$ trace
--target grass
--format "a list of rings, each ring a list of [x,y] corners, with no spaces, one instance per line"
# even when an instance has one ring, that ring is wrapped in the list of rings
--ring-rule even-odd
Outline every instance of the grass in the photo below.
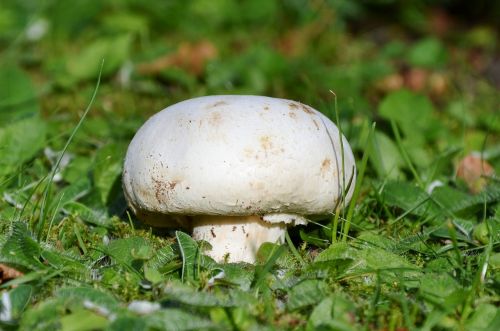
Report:
[[[1,292],[0,329],[13,330],[398,330],[498,330],[500,326],[500,185],[498,89],[491,63],[497,54],[495,21],[476,23],[453,16],[454,28],[439,34],[409,22],[386,21],[372,13],[373,6],[397,17],[419,17],[432,21],[432,12],[410,2],[401,7],[372,2],[345,6],[321,1],[308,3],[259,1],[211,2],[210,12],[201,0],[192,4],[125,1],[121,3],[76,1],[69,7],[62,1],[35,3],[6,0],[0,14],[0,104],[0,248]],[[256,264],[219,264],[203,255],[203,246],[184,232],[149,228],[128,211],[121,187],[122,164],[126,148],[138,128],[150,115],[175,102],[200,95],[245,93],[288,98],[310,104],[335,121],[349,142],[357,159],[357,182],[345,183],[344,191],[355,185],[351,204],[340,203],[334,214],[288,230],[285,245],[263,244]],[[486,160],[475,169],[495,171],[468,180],[456,175],[458,165],[473,151],[480,151]]]

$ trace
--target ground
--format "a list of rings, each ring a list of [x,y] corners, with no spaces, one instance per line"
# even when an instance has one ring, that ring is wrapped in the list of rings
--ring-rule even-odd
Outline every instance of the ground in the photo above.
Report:
[[[428,1],[232,1],[228,0],[158,1],[3,1],[0,7],[0,242],[1,299],[0,328],[11,330],[409,330],[500,330],[500,153],[498,21],[500,7],[494,2]],[[256,94],[291,99],[307,104],[329,116],[345,134],[357,158],[358,179],[352,204],[341,210],[289,231],[286,245],[263,244],[256,264],[218,264],[203,255],[203,246],[181,230],[152,229],[137,220],[127,207],[120,184],[124,154],[133,135],[150,115],[180,100],[212,94]]]

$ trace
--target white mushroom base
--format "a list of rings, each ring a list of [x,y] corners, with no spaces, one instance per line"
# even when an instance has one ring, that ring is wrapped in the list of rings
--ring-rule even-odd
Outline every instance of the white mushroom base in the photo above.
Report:
[[[218,262],[241,262],[254,263],[256,259],[256,253],[259,248],[264,242],[268,242],[281,244],[285,242],[286,225],[284,222],[274,223],[270,223],[263,220],[258,216],[198,216],[192,218],[193,231],[192,235],[195,240],[203,240],[208,242],[213,246],[211,250],[206,251],[206,254]]]

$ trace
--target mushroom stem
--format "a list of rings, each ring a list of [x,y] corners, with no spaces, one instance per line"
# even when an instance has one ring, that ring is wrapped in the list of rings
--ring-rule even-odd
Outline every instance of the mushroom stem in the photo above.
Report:
[[[256,253],[260,246],[265,242],[269,242],[283,244],[286,231],[286,224],[282,223],[269,223],[263,220],[258,216],[198,216],[192,217],[193,235],[194,240],[203,240],[211,243],[212,249],[205,253],[219,262],[243,262],[254,263],[256,259]]]

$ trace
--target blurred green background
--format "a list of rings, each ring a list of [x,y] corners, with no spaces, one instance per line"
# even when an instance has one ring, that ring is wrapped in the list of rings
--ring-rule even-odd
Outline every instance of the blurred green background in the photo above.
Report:
[[[500,173],[500,122],[499,118],[500,56],[498,49],[500,1],[334,0],[194,0],[174,1],[114,0],[104,1],[0,0],[0,276],[0,281],[12,281],[21,285],[8,291],[13,303],[10,319],[0,316],[0,328],[31,330],[82,330],[109,329],[119,330],[137,325],[156,329],[204,329],[298,329],[317,330],[322,324],[345,330],[377,329],[404,330],[415,326],[441,329],[494,330],[498,319],[500,252],[500,189],[494,173]],[[341,126],[359,162],[366,151],[369,157],[360,197],[353,212],[348,244],[336,242],[328,221],[289,231],[299,253],[299,260],[282,245],[282,256],[273,260],[275,246],[262,247],[262,261],[273,261],[267,266],[219,264],[194,259],[199,247],[188,235],[176,241],[174,236],[150,231],[127,214],[121,186],[122,161],[129,142],[147,117],[178,101],[209,94],[254,94],[293,99],[310,105],[335,120],[336,103]],[[64,148],[90,101],[103,59],[102,78],[94,104],[65,153]],[[126,308],[135,299],[162,302],[162,309],[146,316]],[[83,305],[88,300],[99,303],[114,314],[103,317],[102,311]],[[457,176],[457,168],[471,162],[473,177]],[[223,270],[226,277],[214,287],[207,282]],[[194,252],[189,261],[179,250],[179,245],[187,245]],[[6,265],[26,274],[8,278]],[[184,279],[185,264],[193,267],[193,273]],[[374,136],[368,135],[373,121],[377,123]]]

